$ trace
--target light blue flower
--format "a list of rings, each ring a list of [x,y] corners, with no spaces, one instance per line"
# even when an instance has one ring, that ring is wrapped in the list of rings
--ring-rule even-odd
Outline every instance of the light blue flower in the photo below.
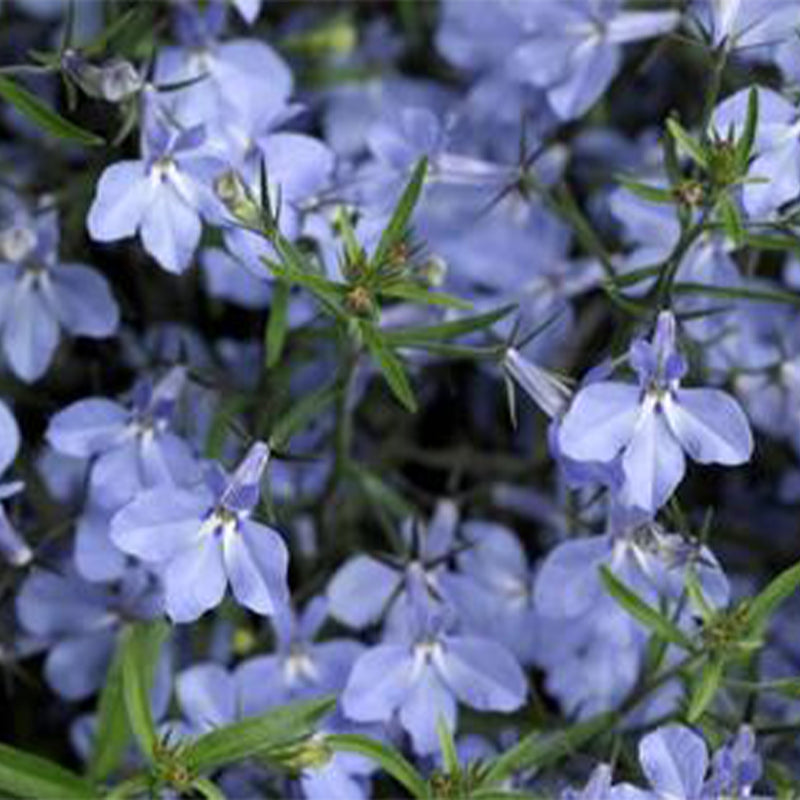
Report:
[[[206,149],[206,129],[201,126],[180,130],[161,119],[159,110],[146,114],[146,125],[142,138],[142,159],[116,162],[105,169],[97,185],[96,192],[86,221],[90,237],[99,242],[112,242],[139,234],[145,250],[165,269],[174,273],[182,272],[188,268],[200,239],[202,230],[201,215],[213,221],[222,212],[211,187],[214,177],[225,169],[225,163]]]
[[[279,534],[271,528],[249,519],[260,496],[260,483],[270,454],[266,444],[257,441],[251,448],[231,478],[226,478],[220,470],[210,470],[204,482],[190,489],[159,487],[144,491],[115,515],[111,527],[111,538],[120,549],[159,569],[164,583],[166,611],[175,622],[192,622],[221,602],[229,583],[238,602],[259,614],[273,615],[277,607],[288,602],[287,570],[288,552]]]
[[[4,231],[4,257],[0,257],[0,325],[4,354],[13,372],[23,381],[32,382],[42,377],[51,363],[60,339],[62,329],[73,335],[100,338],[112,336],[119,324],[119,310],[106,279],[92,268],[79,263],[60,263],[58,259],[59,230],[57,211],[47,210],[35,214],[25,213],[17,217],[11,230],[7,226]]]
[[[681,389],[680,381],[686,371],[686,363],[675,347],[675,321],[671,312],[661,312],[652,341],[637,340],[631,346],[628,357],[639,378],[639,385],[608,381],[594,383],[578,391],[562,423],[558,434],[561,453],[574,460],[605,463],[621,457],[624,480],[618,496],[622,503],[653,513],[668,500],[683,477],[685,470],[685,455],[702,464],[740,465],[750,459],[754,445],[746,415],[731,396],[718,389]]]

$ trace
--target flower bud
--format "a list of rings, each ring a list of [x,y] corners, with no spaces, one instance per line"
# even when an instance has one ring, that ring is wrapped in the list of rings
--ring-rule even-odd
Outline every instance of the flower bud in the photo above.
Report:
[[[234,218],[243,225],[252,228],[261,228],[263,220],[262,210],[238,172],[234,170],[228,170],[217,177],[214,182],[214,190],[217,196]]]
[[[140,91],[144,84],[143,78],[129,61],[116,57],[98,66],[90,63],[83,55],[73,50],[66,50],[62,57],[62,67],[67,74],[88,96],[114,103],[121,102]]]

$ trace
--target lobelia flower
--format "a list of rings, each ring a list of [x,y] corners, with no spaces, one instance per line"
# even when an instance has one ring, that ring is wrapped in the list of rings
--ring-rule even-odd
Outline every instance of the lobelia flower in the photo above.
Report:
[[[146,111],[141,145],[142,159],[116,162],[105,169],[99,181],[87,219],[87,230],[94,241],[111,242],[140,234],[144,249],[168,272],[181,273],[189,267],[202,233],[201,216],[213,222],[221,212],[211,186],[214,176],[225,168],[225,163],[207,149],[206,129],[200,125],[181,130],[163,120],[158,107]]]
[[[273,615],[277,607],[288,602],[287,570],[288,552],[279,534],[271,528],[250,519],[260,495],[260,482],[270,456],[266,443],[258,442],[252,446],[231,477],[226,477],[221,468],[209,469],[205,481],[191,488],[158,487],[144,491],[115,515],[111,525],[111,539],[120,549],[159,569],[164,584],[166,612],[176,622],[192,622],[221,602],[229,582],[237,602],[259,614]]]
[[[407,606],[405,602],[410,584],[419,580],[433,592],[437,591],[439,577],[446,571],[447,556],[453,552],[458,513],[454,504],[448,501],[440,501],[427,527],[418,527],[416,521],[406,520],[401,532],[408,549],[402,560],[391,558],[382,561],[370,555],[358,555],[345,562],[334,574],[328,586],[327,594],[331,616],[355,629],[364,628],[380,619],[383,614],[388,614],[390,621],[398,614],[402,614]]]
[[[160,47],[154,70],[155,85],[188,84],[166,94],[164,99],[175,119],[187,127],[207,125],[210,133],[232,116],[254,121],[274,114],[276,108],[282,107],[292,90],[293,78],[290,68],[279,54],[264,42],[254,38],[243,38],[222,42],[217,40],[225,26],[225,4],[216,0],[204,4],[182,3],[175,8],[175,30],[179,45]]]
[[[301,615],[297,615],[290,607],[281,607],[272,618],[276,643],[276,653],[250,659],[241,668],[243,675],[251,680],[255,689],[253,695],[263,707],[288,703],[300,699],[341,691],[345,684],[353,663],[365,648],[361,643],[350,639],[333,639],[320,642],[314,642],[327,617],[328,605],[326,598],[318,597],[310,602]]]
[[[439,747],[436,725],[439,718],[443,718],[452,731],[457,728],[457,705],[459,701],[475,710],[509,712],[523,705],[527,692],[526,677],[515,658],[500,644],[492,640],[450,631],[452,624],[441,608],[432,609],[426,588],[417,579],[410,589],[407,601],[409,608],[404,618],[405,624],[357,659],[341,698],[342,709],[347,717],[360,722],[390,722],[396,715],[401,725],[410,735],[415,752],[422,755],[435,753]]]
[[[686,362],[676,348],[675,319],[670,311],[659,313],[652,341],[636,340],[630,347],[628,358],[639,379],[639,385],[610,381],[601,381],[582,388],[576,395],[561,424],[557,444],[564,455],[574,460],[607,463],[621,457],[623,479],[618,498],[623,504],[653,513],[667,501],[683,477],[685,470],[685,454],[701,464],[715,463],[732,466],[745,463],[752,456],[753,442],[748,421],[740,406],[730,395],[718,389],[682,389],[679,382],[687,370]]]
[[[538,618],[531,630],[535,642],[532,646],[533,660],[545,671],[548,690],[560,700],[566,712],[583,718],[617,706],[634,686],[643,665],[649,632],[617,604],[606,591],[600,578],[599,567],[604,564],[627,586],[646,602],[658,608],[664,602],[675,608],[683,595],[686,568],[693,564],[705,596],[715,608],[725,608],[729,597],[728,582],[710,550],[686,542],[683,537],[665,532],[660,525],[641,512],[613,506],[608,515],[607,534],[563,541],[545,557],[535,578],[533,599]],[[672,683],[641,712],[649,717],[674,695],[677,685]],[[693,622],[687,611],[676,622],[691,629]]]
[[[129,569],[121,581],[113,585],[88,584],[68,569],[59,574],[36,569],[25,580],[16,599],[17,616],[23,629],[49,650],[44,664],[44,675],[51,688],[62,697],[71,700],[84,699],[97,690],[102,684],[116,644],[117,636],[123,624],[132,619],[151,619],[161,612],[161,594],[151,576],[139,569]]]
[[[600,98],[619,70],[622,63],[622,45],[666,34],[676,27],[680,19],[678,12],[666,10],[625,11],[621,0],[567,0],[559,3],[541,3],[512,5],[524,32],[523,42],[511,53],[508,65],[509,73],[517,79],[546,89],[548,100],[559,117],[568,120],[581,116]]]
[[[134,388],[129,406],[99,397],[80,400],[57,413],[50,421],[46,434],[49,444],[60,453],[70,456],[95,459],[90,470],[89,491],[91,504],[107,512],[116,511],[143,490],[162,484],[174,485],[190,483],[198,478],[198,467],[190,446],[172,430],[177,404],[186,383],[186,368],[174,366],[155,384],[148,380],[140,381]]]
[[[458,572],[445,572],[439,579],[445,594],[458,611],[463,629],[500,642],[524,664],[531,662],[535,638],[531,633],[537,623],[533,605],[533,577],[525,552],[517,538],[510,530],[498,524],[486,521],[470,520],[461,525],[461,534],[469,545],[456,556]]]
[[[708,752],[703,739],[690,729],[679,725],[666,725],[645,736],[639,744],[639,759],[642,770],[650,785],[650,790],[641,789],[626,783],[614,787],[608,796],[609,800],[697,800],[703,797],[703,784],[708,765]]]
[[[58,212],[51,210],[17,216],[10,227],[4,226],[4,256],[0,258],[0,325],[5,356],[14,374],[25,382],[33,382],[44,375],[53,358],[63,329],[72,335],[96,338],[110,337],[119,325],[119,310],[106,279],[88,266],[75,263],[58,263]]]
[[[712,45],[716,48],[723,44],[726,49],[747,51],[760,46],[772,46],[777,42],[791,38],[794,25],[800,12],[800,3],[796,0],[694,0],[693,9],[711,37]]]
[[[752,788],[761,775],[761,760],[754,752],[755,741],[752,732],[744,727],[732,742],[719,750],[714,756],[711,777],[704,781],[709,764],[707,747],[702,738],[689,728],[674,724],[661,727],[644,737],[639,744],[639,760],[643,771],[650,784],[650,790],[641,789],[626,783],[615,786],[607,796],[608,800],[715,800],[750,797]]]
[[[751,728],[743,725],[734,739],[716,752],[712,758],[711,774],[704,788],[703,799],[708,800],[729,797],[750,797],[752,788],[762,775],[763,767],[762,760],[755,750],[755,737]]]

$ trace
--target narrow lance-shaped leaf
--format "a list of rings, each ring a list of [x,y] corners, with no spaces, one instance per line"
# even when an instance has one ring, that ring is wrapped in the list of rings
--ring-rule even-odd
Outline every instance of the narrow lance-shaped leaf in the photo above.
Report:
[[[510,304],[491,312],[433,325],[402,328],[386,329],[383,334],[387,342],[393,346],[398,347],[412,346],[416,343],[448,340],[464,335],[489,328],[494,324],[508,315],[516,308],[516,304]]]
[[[675,204],[675,196],[671,190],[642,183],[622,175],[617,175],[616,178],[621,185],[633,194],[642,199],[648,202],[659,204]]]
[[[371,266],[376,269],[383,265],[387,259],[392,248],[401,242],[407,231],[411,216],[420,196],[427,172],[427,158],[422,158],[416,166],[409,182],[400,198],[389,222],[383,232],[371,259]]]
[[[684,633],[670,620],[659,611],[653,608],[642,600],[639,596],[618,579],[604,564],[600,568],[601,578],[607,591],[625,611],[662,638],[687,650],[692,650],[692,643]]]
[[[443,764],[446,772],[451,775],[457,774],[460,770],[460,765],[455,743],[453,737],[453,733],[444,717],[441,714],[437,719],[436,728],[439,741]]]
[[[759,634],[764,628],[777,607],[791,596],[800,586],[800,562],[785,570],[772,580],[764,590],[753,599],[749,607],[748,617],[753,633]]]
[[[266,366],[271,369],[279,362],[284,346],[288,330],[288,312],[290,297],[290,286],[285,282],[278,280],[275,284],[269,312],[269,319],[265,331]]]
[[[161,647],[169,632],[169,627],[164,621],[135,623],[123,632],[122,655],[122,676],[124,700],[130,726],[138,741],[144,756],[149,760],[154,760],[157,742],[157,735],[151,711],[150,693],[154,677],[155,669]]]
[[[105,144],[103,138],[82,128],[61,116],[47,106],[35,95],[11,79],[0,76],[0,96],[44,131],[57,137],[79,143],[88,146],[96,146]]]
[[[97,795],[91,784],[79,776],[48,760],[0,743],[0,795],[41,800],[45,798],[59,798],[59,800],[89,800]]]
[[[546,733],[538,731],[528,735],[512,748],[493,761],[481,783],[481,787],[487,788],[501,783],[518,771],[545,767],[560,759],[570,755],[579,749],[587,742],[598,737],[611,728],[617,720],[617,714],[608,711],[559,731]]]
[[[691,136],[680,124],[676,119],[672,118],[667,120],[667,129],[677,145],[679,150],[681,150],[693,160],[697,164],[704,169],[708,170],[708,160],[702,145]]]
[[[745,236],[745,229],[739,212],[732,198],[727,194],[723,194],[717,205],[723,227],[727,236],[733,241],[736,246],[740,246],[744,242]]]
[[[446,293],[435,291],[417,283],[407,281],[380,285],[376,288],[377,293],[383,296],[431,305],[435,305],[462,310],[470,310],[474,306],[470,302]]]
[[[124,696],[122,669],[123,642],[124,638],[120,638],[99,699],[97,715],[97,723],[93,740],[92,752],[89,763],[89,774],[95,780],[102,780],[115,770],[121,761],[131,737],[131,730],[128,721]]]
[[[319,720],[332,711],[336,703],[336,698],[328,696],[275,708],[259,716],[248,718],[205,734],[187,746],[184,755],[184,762],[191,771],[210,771],[225,765],[234,763],[258,754],[266,754],[270,751],[300,740],[314,733]]]
[[[753,86],[749,92],[748,97],[747,114],[744,129],[742,134],[736,145],[736,155],[737,165],[740,172],[745,172],[751,155],[758,124],[759,112],[759,95],[757,89]]]
[[[305,429],[313,419],[318,418],[334,400],[342,389],[338,381],[323,387],[295,402],[287,412],[276,421],[270,436],[270,446],[275,450],[282,451],[295,434]]]
[[[415,799],[422,800],[428,797],[427,785],[424,780],[412,765],[397,751],[378,741],[363,736],[352,734],[335,734],[326,737],[326,742],[335,752],[344,752],[355,753],[365,756],[381,766],[384,770],[408,790]]]
[[[395,396],[408,411],[414,412],[418,409],[411,385],[402,362],[387,343],[383,333],[377,330],[369,322],[361,322],[360,329],[363,340],[367,348],[383,375]]]
[[[714,698],[721,684],[724,672],[725,664],[724,660],[720,658],[711,658],[706,661],[701,670],[699,679],[692,693],[687,716],[688,722],[693,724],[699,720]]]

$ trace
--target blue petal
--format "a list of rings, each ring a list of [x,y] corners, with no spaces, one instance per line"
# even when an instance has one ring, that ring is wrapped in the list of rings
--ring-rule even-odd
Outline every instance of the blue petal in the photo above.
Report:
[[[119,440],[128,421],[128,412],[120,405],[112,401],[101,398],[87,398],[71,405],[56,414],[50,421],[46,434],[47,440],[55,450],[66,455],[81,458],[89,457],[103,451]]]
[[[378,619],[402,580],[401,573],[367,556],[357,556],[344,564],[334,575],[328,586],[328,596],[331,616],[359,630]]]
[[[222,666],[212,663],[199,663],[181,672],[176,678],[176,692],[181,709],[189,721],[199,733],[235,722],[238,702],[235,681],[231,674]]]
[[[57,321],[41,294],[35,286],[29,286],[24,279],[19,281],[8,309],[3,334],[3,345],[6,358],[14,373],[21,379],[27,382],[33,382],[43,375],[51,362],[59,341],[60,332]]]
[[[579,391],[565,416],[559,429],[558,441],[561,452],[567,457],[579,461],[609,462],[631,441],[640,409],[640,391],[636,386],[614,382],[603,381],[589,385]]]
[[[649,401],[637,424],[631,441],[624,453],[622,462],[625,480],[620,492],[620,501],[625,505],[632,506],[653,514],[668,500],[683,477],[685,470],[685,458],[680,445],[668,426],[665,415],[653,405],[654,401]]]
[[[92,239],[104,242],[113,241],[134,235],[150,203],[152,191],[146,173],[144,163],[140,161],[122,161],[111,165],[105,170],[98,183],[94,199],[87,218],[87,228]]]
[[[515,658],[498,643],[491,640],[468,637],[447,637],[443,643],[442,657],[436,662],[447,685],[456,695],[461,702],[478,710],[513,711],[524,703],[527,692],[527,683],[524,673]]]
[[[639,747],[639,756],[642,768],[651,785],[658,793],[677,798],[701,798],[703,780],[708,766],[708,759],[706,746],[701,737],[689,729],[679,725],[668,725],[660,728],[643,738]]]
[[[154,563],[170,560],[183,550],[194,547],[199,542],[202,519],[208,509],[208,498],[201,493],[169,488],[156,488],[141,493],[113,517],[111,527],[111,538],[120,549],[147,562]],[[214,539],[213,534],[204,532],[203,539]]]
[[[364,722],[376,722],[389,721],[393,714],[406,700],[413,686],[414,663],[407,647],[397,645],[385,644],[376,647],[363,654],[356,662],[341,698],[342,708],[346,716],[354,720]]]
[[[167,612],[174,622],[181,623],[193,622],[207,611],[219,605],[224,595],[227,584],[221,544],[215,535],[204,535],[191,545],[182,551],[168,563],[163,575],[165,587],[165,603]]]
[[[223,533],[223,545],[225,566],[234,595],[239,603],[259,614],[272,615],[279,606],[288,603],[287,571],[288,567],[288,552],[280,535],[270,528],[248,520],[239,524],[238,530]]]
[[[735,399],[723,391],[715,389],[682,389],[675,393],[674,400],[667,398],[663,404],[664,412],[674,435],[691,458],[700,463],[717,463],[727,465],[736,465],[744,463],[750,459],[753,449],[753,438],[746,415]]]
[[[50,284],[47,296],[54,313],[63,327],[72,334],[101,338],[110,336],[117,330],[119,323],[119,309],[105,278],[94,270],[78,264],[70,264],[51,268],[49,272]]]

